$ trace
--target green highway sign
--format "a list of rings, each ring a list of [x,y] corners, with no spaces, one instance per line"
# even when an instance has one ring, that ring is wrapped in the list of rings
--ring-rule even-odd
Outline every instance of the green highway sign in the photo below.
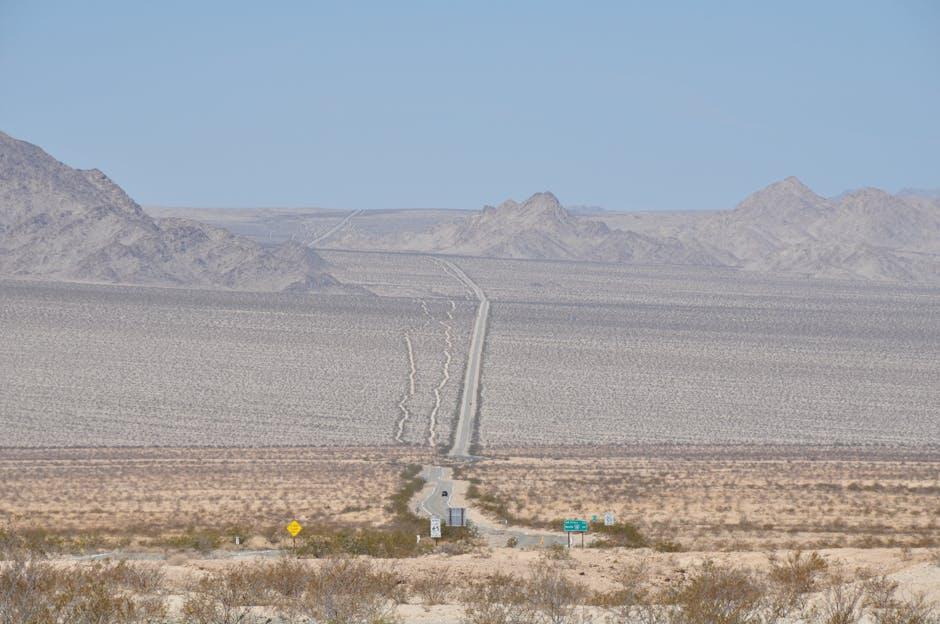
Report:
[[[574,519],[565,519],[563,523],[563,530],[566,532],[579,532],[583,533],[588,531],[588,524],[586,520]]]

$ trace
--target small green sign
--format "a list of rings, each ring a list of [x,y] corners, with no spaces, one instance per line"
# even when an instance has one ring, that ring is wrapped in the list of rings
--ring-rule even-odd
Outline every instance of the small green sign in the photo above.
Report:
[[[587,521],[578,519],[565,519],[563,525],[563,530],[566,532],[588,532],[588,525]]]

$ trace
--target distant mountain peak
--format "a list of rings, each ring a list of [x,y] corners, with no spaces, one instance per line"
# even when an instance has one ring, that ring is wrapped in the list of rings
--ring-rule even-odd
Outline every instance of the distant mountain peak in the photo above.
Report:
[[[843,201],[878,201],[889,202],[896,201],[896,198],[884,190],[874,187],[864,187],[844,193],[840,198]]]
[[[773,184],[780,185],[787,185],[804,189],[809,189],[798,177],[790,175],[792,176],[788,176],[782,180]]]
[[[832,203],[818,195],[793,175],[753,193],[744,199],[734,210],[732,214],[758,220],[764,223],[786,224],[795,225],[806,224],[832,209]]]
[[[816,199],[823,199],[818,195],[798,178],[794,176],[790,176],[779,181],[770,184],[753,195],[764,193],[771,194],[789,194],[802,197]]]
[[[566,222],[571,219],[569,214],[553,193],[545,191],[534,194],[521,203],[510,200],[505,201],[496,208],[485,208],[484,213],[488,218],[509,219],[521,219],[532,225],[536,225],[540,222]]]

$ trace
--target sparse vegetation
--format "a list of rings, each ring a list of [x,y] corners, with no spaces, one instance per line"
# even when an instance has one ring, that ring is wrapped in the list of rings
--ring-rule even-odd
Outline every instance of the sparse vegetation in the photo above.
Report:
[[[840,455],[838,449],[813,449],[806,447],[759,447],[666,446],[616,447],[586,447],[508,448],[466,467],[461,475],[469,481],[474,506],[515,525],[559,530],[562,518],[599,516],[609,510],[614,512],[623,530],[632,527],[633,535],[613,535],[599,522],[590,527],[597,545],[648,546],[662,552],[680,552],[685,550],[764,551],[771,549],[871,548],[888,547],[922,548],[940,546],[940,522],[930,510],[940,512],[940,493],[933,492],[938,466],[935,455],[889,449],[860,456]],[[848,483],[865,484],[849,490]]]
[[[771,555],[765,567],[753,568],[710,560],[679,568],[662,555],[633,559],[612,576],[620,588],[602,592],[588,590],[570,557],[562,563],[548,555],[528,564],[523,573],[485,571],[478,575],[453,577],[432,571],[405,574],[395,566],[369,559],[342,556],[316,560],[282,559],[229,564],[208,569],[193,568],[181,579],[168,579],[160,563],[103,562],[70,564],[19,556],[0,564],[0,624],[260,624],[274,620],[292,624],[311,624],[324,622],[373,624],[399,621],[398,605],[418,602],[426,608],[457,603],[463,608],[458,617],[466,624],[770,624],[788,622],[808,624],[939,624],[936,607],[920,594],[903,592],[893,579],[831,565],[815,552]],[[168,595],[181,597],[172,608]]]
[[[97,563],[74,569],[62,569],[48,562],[29,558],[16,558],[0,566],[0,624],[98,624],[102,623],[125,624],[158,624],[164,621],[167,611],[164,601],[157,593],[163,583],[162,572],[124,563],[112,564]]]
[[[602,522],[592,522],[589,529],[601,536],[590,543],[592,547],[601,548],[621,547],[630,548],[640,548],[648,545],[648,542],[636,526],[628,522],[619,522],[612,525],[606,525]]]
[[[510,575],[496,574],[484,580],[471,583],[459,598],[465,610],[464,623],[469,624],[522,624],[531,622],[541,624],[566,624],[575,622],[575,616],[588,593],[581,584],[570,581],[557,567],[546,563],[535,565],[526,577],[515,577]]]

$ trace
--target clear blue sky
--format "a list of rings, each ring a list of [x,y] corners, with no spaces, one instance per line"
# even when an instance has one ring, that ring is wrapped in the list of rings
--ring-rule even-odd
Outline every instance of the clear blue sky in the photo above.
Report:
[[[101,168],[141,203],[205,206],[313,205],[338,208],[473,207],[550,189],[567,204],[596,204],[612,209],[725,208],[772,181],[794,174],[823,195],[870,184],[893,191],[904,186],[940,187],[940,2],[859,1],[845,2],[375,2],[60,2],[0,0],[0,130],[37,144],[71,166]]]

